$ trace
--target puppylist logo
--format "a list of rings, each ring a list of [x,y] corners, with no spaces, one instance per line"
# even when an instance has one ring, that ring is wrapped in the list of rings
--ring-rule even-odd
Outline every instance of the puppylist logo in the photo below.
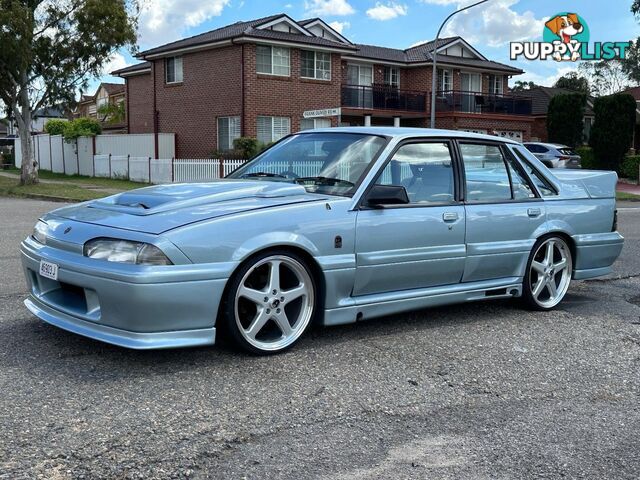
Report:
[[[576,13],[562,12],[550,18],[545,24],[542,42],[510,42],[510,60],[518,60],[521,56],[528,60],[546,60],[551,58],[557,61],[603,60],[624,59],[631,42],[614,41],[589,43],[590,37],[590,31],[585,19]]]

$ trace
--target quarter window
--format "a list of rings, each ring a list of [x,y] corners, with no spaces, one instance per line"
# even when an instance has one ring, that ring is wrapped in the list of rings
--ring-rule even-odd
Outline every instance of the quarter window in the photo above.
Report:
[[[218,117],[218,150],[232,150],[234,147],[233,141],[241,136],[241,128],[240,117],[234,116],[236,117]]]
[[[301,77],[324,80],[331,80],[331,54],[329,53],[303,50],[301,52]]]
[[[402,146],[396,152],[379,177],[376,183],[382,185],[401,185],[405,187],[411,204],[448,203],[454,201],[454,179],[450,149],[447,143],[416,143]]]
[[[171,57],[165,59],[165,80],[167,84],[174,83],[178,83],[183,81],[183,60],[181,56]]]
[[[466,187],[466,197],[468,201],[477,201],[481,202],[510,200],[512,195],[508,172],[503,156],[499,147],[494,145],[472,144],[461,143],[460,148],[465,169]]]
[[[512,147],[512,150],[521,161],[530,177],[542,196],[547,197],[557,196],[557,192],[532,165],[525,155],[525,151],[522,151],[520,147]]]
[[[256,48],[256,69],[257,73],[284,76],[290,76],[290,52],[289,48],[258,45]]]
[[[287,117],[279,117],[259,116],[257,119],[257,141],[263,144],[266,144],[274,142],[282,138],[290,133],[290,119]]]

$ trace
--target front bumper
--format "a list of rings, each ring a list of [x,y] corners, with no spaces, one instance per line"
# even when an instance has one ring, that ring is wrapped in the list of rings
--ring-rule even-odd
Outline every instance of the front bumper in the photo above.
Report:
[[[21,244],[22,262],[30,294],[24,305],[37,317],[60,328],[92,338],[128,348],[147,349],[209,345],[215,342],[215,325],[218,309],[231,265],[181,265],[154,267],[119,264],[88,259],[80,254],[42,245],[29,238]],[[58,280],[54,281],[39,275],[40,259],[56,263],[58,267]]]

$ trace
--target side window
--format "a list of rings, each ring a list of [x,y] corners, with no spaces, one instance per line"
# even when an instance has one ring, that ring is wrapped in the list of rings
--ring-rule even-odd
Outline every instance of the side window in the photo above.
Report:
[[[557,192],[531,164],[527,159],[524,153],[520,148],[516,147],[512,147],[512,151],[514,151],[516,155],[521,161],[527,172],[534,183],[543,197],[548,197],[557,196]]]
[[[494,201],[511,200],[512,196],[507,168],[501,151],[498,146],[477,144],[461,143],[460,148],[465,170],[467,201]]]
[[[382,172],[376,183],[383,185],[401,185],[405,187],[411,204],[448,203],[454,201],[454,178],[451,152],[447,143],[437,143],[417,143],[407,144],[399,148]]]

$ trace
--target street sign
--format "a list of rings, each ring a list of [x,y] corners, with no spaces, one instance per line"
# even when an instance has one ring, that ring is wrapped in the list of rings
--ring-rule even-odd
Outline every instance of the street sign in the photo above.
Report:
[[[313,110],[303,111],[303,118],[307,119],[310,118],[326,117],[339,116],[341,115],[341,108],[332,108]]]

